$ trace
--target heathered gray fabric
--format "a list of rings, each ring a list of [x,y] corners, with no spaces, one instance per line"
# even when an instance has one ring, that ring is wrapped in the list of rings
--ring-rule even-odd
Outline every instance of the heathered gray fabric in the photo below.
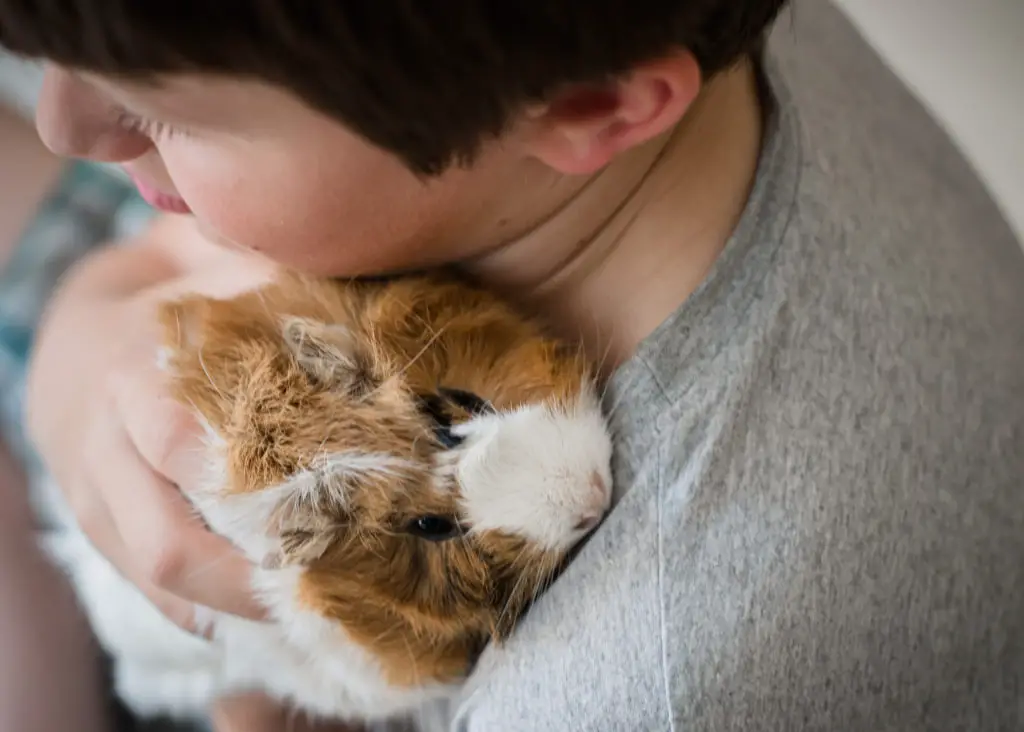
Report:
[[[617,479],[621,497],[611,515],[565,574],[532,610],[507,648],[486,651],[449,728],[461,732],[603,730],[904,732],[1024,729],[1024,280],[1024,255],[976,178],[942,132],[831,6],[820,0],[804,0],[776,26],[767,69],[779,104],[746,216],[708,280],[647,342],[615,378],[611,396],[618,439]]]

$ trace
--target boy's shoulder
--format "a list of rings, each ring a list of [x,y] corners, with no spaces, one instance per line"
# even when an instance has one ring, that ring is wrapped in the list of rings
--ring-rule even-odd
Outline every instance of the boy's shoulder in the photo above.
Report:
[[[1010,644],[1024,615],[1024,330],[1024,254],[990,197],[945,133],[830,3],[803,2],[781,19],[769,46],[767,72],[778,103],[748,211],[706,283],[647,341],[616,377],[608,394],[618,437],[616,481],[624,496],[566,573],[532,609],[508,647],[487,651],[456,715],[458,730],[779,729],[1010,729],[1019,711],[1013,692],[1024,671],[1024,660]]]

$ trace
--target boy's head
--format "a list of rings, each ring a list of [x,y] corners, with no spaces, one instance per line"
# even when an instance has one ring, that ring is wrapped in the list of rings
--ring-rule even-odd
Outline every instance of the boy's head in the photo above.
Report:
[[[558,189],[563,175],[593,173],[618,154],[667,132],[684,113],[706,79],[754,52],[786,0],[526,0],[512,3],[487,0],[263,0],[156,3],[121,0],[0,0],[0,46],[52,62],[37,115],[43,140],[60,153],[123,163],[142,185],[167,193],[162,202],[173,207],[184,201],[212,233],[307,269],[341,273],[422,265],[467,255],[493,237],[510,236],[520,220],[544,215],[543,191]]]

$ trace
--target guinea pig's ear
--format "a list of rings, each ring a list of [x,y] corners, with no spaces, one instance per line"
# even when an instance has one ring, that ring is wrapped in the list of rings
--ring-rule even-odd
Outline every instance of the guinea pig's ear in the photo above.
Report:
[[[276,569],[288,566],[302,566],[310,564],[321,558],[340,533],[342,511],[340,502],[326,489],[313,496],[306,490],[296,490],[277,506],[270,516],[267,529],[269,534],[278,540],[278,551],[263,560],[263,567]],[[325,489],[329,486],[315,484]]]
[[[282,322],[282,331],[285,343],[295,360],[307,375],[316,382],[325,385],[333,385],[351,380],[357,369],[354,342],[350,332],[345,326],[325,323],[300,317],[289,317]]]
[[[337,537],[331,532],[318,532],[299,530],[289,530],[282,533],[280,537],[280,547],[276,552],[264,558],[262,565],[263,569],[279,569],[292,566],[306,566],[321,558]]]

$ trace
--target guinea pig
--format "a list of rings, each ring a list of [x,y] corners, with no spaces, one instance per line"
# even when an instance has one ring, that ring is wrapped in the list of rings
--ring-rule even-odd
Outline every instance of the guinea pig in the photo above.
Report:
[[[208,527],[232,540],[257,566],[253,583],[273,622],[260,624],[202,608],[212,641],[188,634],[167,621],[90,546],[80,532],[68,530],[51,540],[51,549],[70,574],[98,638],[114,659],[116,692],[138,716],[203,717],[212,699],[228,693],[259,690],[316,716],[365,722],[397,717],[451,693],[464,681],[483,645],[506,640],[533,599],[553,581],[571,549],[598,524],[610,506],[612,444],[592,372],[578,348],[557,340],[494,296],[446,274],[420,275],[377,281],[312,279],[289,274],[255,291],[225,301],[192,295],[165,306],[160,314],[166,340],[157,358],[172,380],[173,396],[194,410],[205,430],[204,480],[183,489]]]

